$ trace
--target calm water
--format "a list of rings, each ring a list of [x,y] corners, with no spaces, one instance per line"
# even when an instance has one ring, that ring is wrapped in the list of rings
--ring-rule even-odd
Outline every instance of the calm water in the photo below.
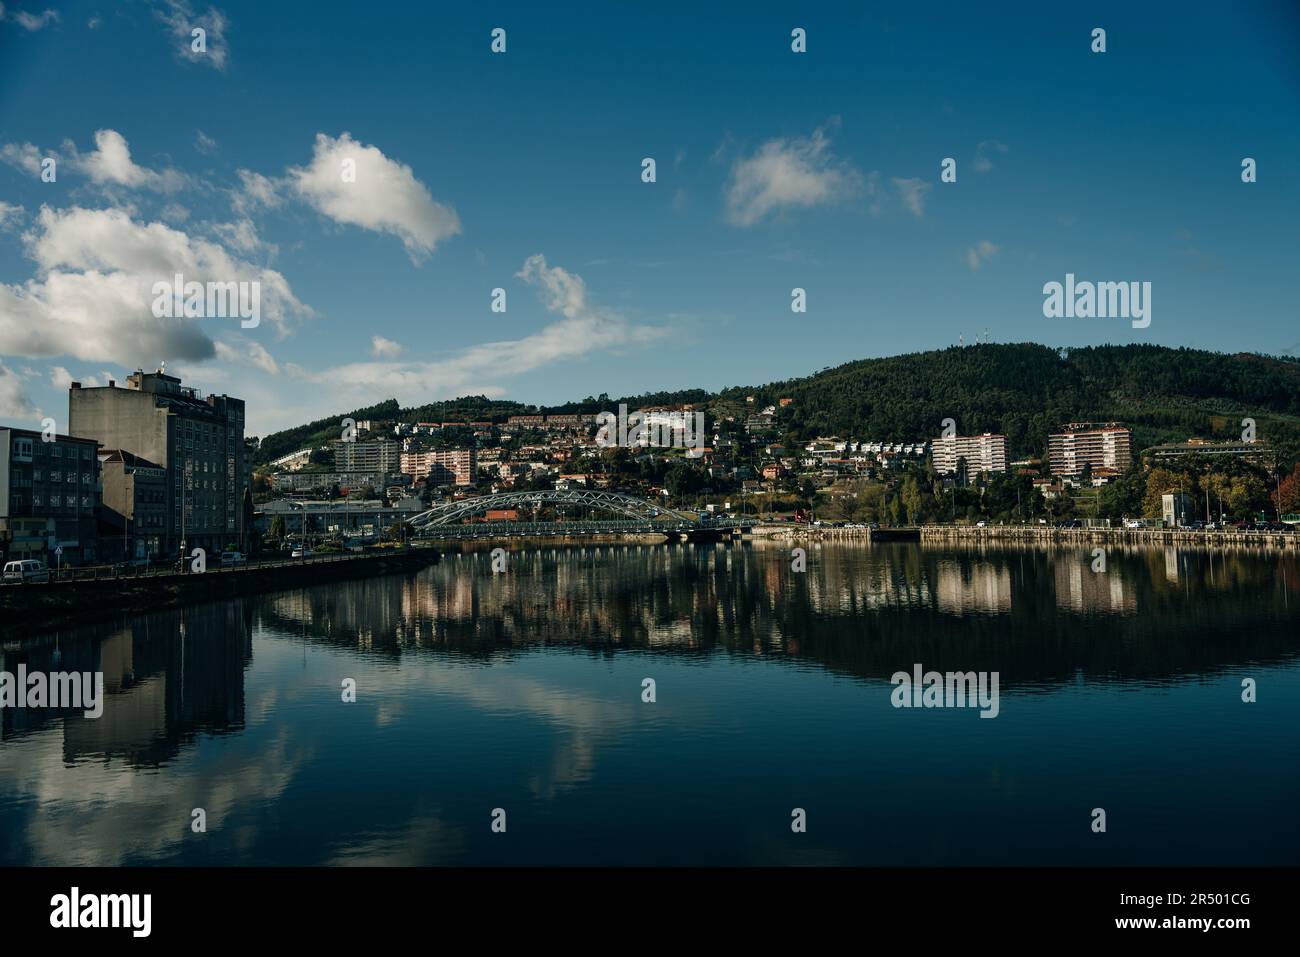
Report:
[[[788,547],[730,545],[583,549],[514,554],[509,574],[493,576],[486,554],[452,557],[426,572],[164,612],[4,647],[1,670],[103,670],[109,692],[101,719],[6,709],[0,746],[0,863],[41,864],[1300,864],[1300,559],[1161,550],[1111,552],[1105,574],[1091,572],[1088,552],[922,550],[916,546],[810,546],[807,573],[791,572]],[[890,675],[923,668],[1000,672],[1000,715],[990,721],[971,709],[894,709]],[[1092,808],[1107,809],[1107,834],[1090,832]],[[191,809],[206,809],[208,832],[191,833]],[[808,833],[791,833],[791,810],[806,809]],[[506,809],[507,833],[490,832],[492,808]],[[1258,702],[1241,702],[1242,678],[1257,680]],[[642,678],[655,678],[657,702],[641,702]],[[341,702],[343,679],[357,680],[357,703]]]

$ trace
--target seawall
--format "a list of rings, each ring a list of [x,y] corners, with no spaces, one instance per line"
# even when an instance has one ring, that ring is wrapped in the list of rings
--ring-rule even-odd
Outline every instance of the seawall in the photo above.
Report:
[[[121,614],[246,596],[286,589],[416,570],[439,561],[440,550],[428,547],[414,547],[403,550],[273,561],[223,568],[210,568],[203,574],[168,572],[134,576],[86,578],[75,580],[0,586],[0,638],[17,638],[105,619]]]

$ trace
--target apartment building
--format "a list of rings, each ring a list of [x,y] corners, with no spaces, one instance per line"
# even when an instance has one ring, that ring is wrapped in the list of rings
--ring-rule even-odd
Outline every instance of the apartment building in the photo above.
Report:
[[[940,474],[955,474],[958,470],[959,464],[964,458],[968,475],[1007,471],[1007,437],[1001,434],[985,433],[977,436],[947,436],[934,439],[931,443],[931,452],[935,470]]]
[[[124,560],[170,557],[170,553],[164,556],[164,536],[167,525],[167,473],[163,466],[120,449],[101,449],[98,454],[103,489],[101,517],[105,526],[112,525],[121,529],[121,534],[104,537],[101,541],[101,559]]]
[[[457,450],[419,451],[401,453],[401,471],[418,479],[427,478],[433,486],[444,485],[469,486],[475,484],[477,476],[477,454],[475,449],[455,449]]]
[[[400,467],[401,446],[395,439],[380,438],[360,441],[334,440],[331,444],[334,453],[336,470],[340,472],[371,472],[390,473],[397,472]]]
[[[1132,461],[1132,432],[1126,427],[1114,422],[1101,424],[1087,423],[1069,423],[1062,432],[1049,435],[1048,456],[1050,470],[1053,475],[1073,480],[1081,478],[1086,468],[1095,473],[1103,469],[1110,470],[1112,474],[1119,474],[1128,469]]]
[[[99,442],[103,447],[122,451],[165,469],[166,520],[159,536],[163,556],[176,556],[184,549],[204,548],[209,554],[223,550],[229,543],[247,551],[250,530],[245,519],[245,501],[251,490],[250,462],[244,437],[245,401],[225,395],[203,395],[161,370],[149,373],[139,370],[128,376],[125,389],[111,379],[106,387],[85,387],[74,381],[69,389],[69,432],[73,436]]]
[[[27,558],[42,560],[51,565],[93,562],[96,557],[97,535],[97,513],[100,491],[96,442],[67,435],[46,435],[37,431],[0,426],[0,548],[6,561]]]

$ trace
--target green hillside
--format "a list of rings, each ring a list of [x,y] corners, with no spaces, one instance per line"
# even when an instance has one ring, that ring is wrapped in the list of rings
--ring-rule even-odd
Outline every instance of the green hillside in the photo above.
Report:
[[[1242,417],[1255,418],[1259,438],[1294,448],[1300,441],[1300,361],[1247,354],[1227,355],[1205,351],[1142,345],[1089,347],[1060,351],[1036,344],[988,344],[858,361],[805,377],[755,388],[727,390],[721,398],[738,400],[754,394],[756,405],[776,404],[781,397],[795,400],[782,413],[782,426],[801,437],[830,433],[862,439],[905,441],[936,436],[943,418],[955,419],[959,433],[1005,432],[1013,457],[1044,452],[1047,435],[1069,420],[1120,420],[1134,427],[1136,448],[1194,436],[1239,439]]]
[[[510,414],[613,411],[622,402],[634,409],[644,405],[707,402],[732,410],[755,409],[793,399],[781,412],[781,430],[802,439],[824,434],[883,441],[913,441],[938,435],[943,418],[954,418],[959,433],[1005,432],[1013,458],[1044,453],[1047,435],[1068,421],[1117,419],[1134,427],[1136,448],[1195,436],[1237,439],[1245,416],[1256,420],[1259,439],[1279,445],[1286,463],[1294,462],[1300,445],[1300,360],[1242,353],[1234,355],[1147,345],[1105,346],[1059,350],[1030,343],[978,345],[851,362],[804,377],[761,386],[728,388],[717,394],[695,389],[620,398],[589,397],[560,406],[542,407],[478,396],[401,409],[395,399],[267,436],[261,444],[259,463],[337,437],[342,417],[413,421],[503,421]]]

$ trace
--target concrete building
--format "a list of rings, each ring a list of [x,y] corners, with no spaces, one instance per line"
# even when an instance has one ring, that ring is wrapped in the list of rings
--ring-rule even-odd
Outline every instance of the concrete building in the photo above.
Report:
[[[1087,466],[1094,473],[1103,468],[1113,470],[1114,474],[1122,474],[1132,463],[1132,433],[1128,428],[1117,423],[1094,424],[1090,423],[1070,423],[1060,433],[1049,435],[1048,456],[1050,471],[1054,475],[1073,480],[1080,479]]]
[[[1276,466],[1276,451],[1271,445],[1253,441],[1223,442],[1192,438],[1186,442],[1157,445],[1144,450],[1141,455],[1147,467],[1191,456],[1203,456],[1215,458],[1238,458],[1269,469]]]
[[[97,520],[100,493],[97,442],[68,435],[52,435],[47,442],[42,432],[0,426],[0,549],[6,561],[25,557],[45,561],[51,566],[89,563],[96,560]]]
[[[86,387],[73,381],[69,393],[69,430],[72,435],[98,441],[103,447],[120,450],[166,469],[166,520],[160,536],[163,556],[178,556],[183,543],[187,551],[199,546],[211,554],[232,544],[246,552],[249,546],[244,501],[250,492],[251,476],[244,435],[245,402],[225,395],[203,395],[160,370],[148,374],[139,370],[128,376],[126,388],[121,388],[111,379],[106,387]]]
[[[1182,492],[1162,494],[1162,518],[1166,527],[1181,527],[1187,525],[1192,519],[1192,504],[1190,496]]]
[[[291,471],[299,470],[309,464],[313,448],[305,448],[280,457],[268,463],[271,468],[284,469]]]
[[[1003,473],[1007,471],[1007,437],[1001,434],[985,433],[978,436],[947,436],[934,439],[931,444],[933,463],[938,474],[955,474],[958,470],[959,464],[964,458],[967,474],[971,476],[984,473],[997,472]]]
[[[270,482],[273,490],[277,492],[292,492],[330,489],[336,485],[343,489],[355,490],[367,487],[382,489],[392,483],[394,473],[366,472],[295,472],[271,475]]]
[[[269,532],[277,515],[283,520],[286,535],[297,538],[304,534],[313,539],[338,534],[349,536],[376,536],[400,522],[407,520],[426,509],[418,499],[403,499],[393,507],[386,507],[382,501],[308,501],[274,500],[256,508],[254,524],[260,535]]]
[[[477,452],[473,449],[404,452],[401,456],[401,471],[417,480],[427,478],[433,486],[444,485],[469,486],[475,484],[477,477]]]
[[[164,552],[164,538],[167,525],[167,474],[162,465],[146,460],[122,449],[102,449],[98,454],[102,479],[102,508],[100,517],[105,526],[110,524],[121,528],[122,535],[101,541],[104,557],[111,555],[118,560],[172,557],[170,552]]]
[[[331,444],[334,452],[336,470],[340,472],[372,472],[391,473],[399,471],[401,451],[399,443],[392,439],[382,438],[362,441],[352,441],[334,440]]]

